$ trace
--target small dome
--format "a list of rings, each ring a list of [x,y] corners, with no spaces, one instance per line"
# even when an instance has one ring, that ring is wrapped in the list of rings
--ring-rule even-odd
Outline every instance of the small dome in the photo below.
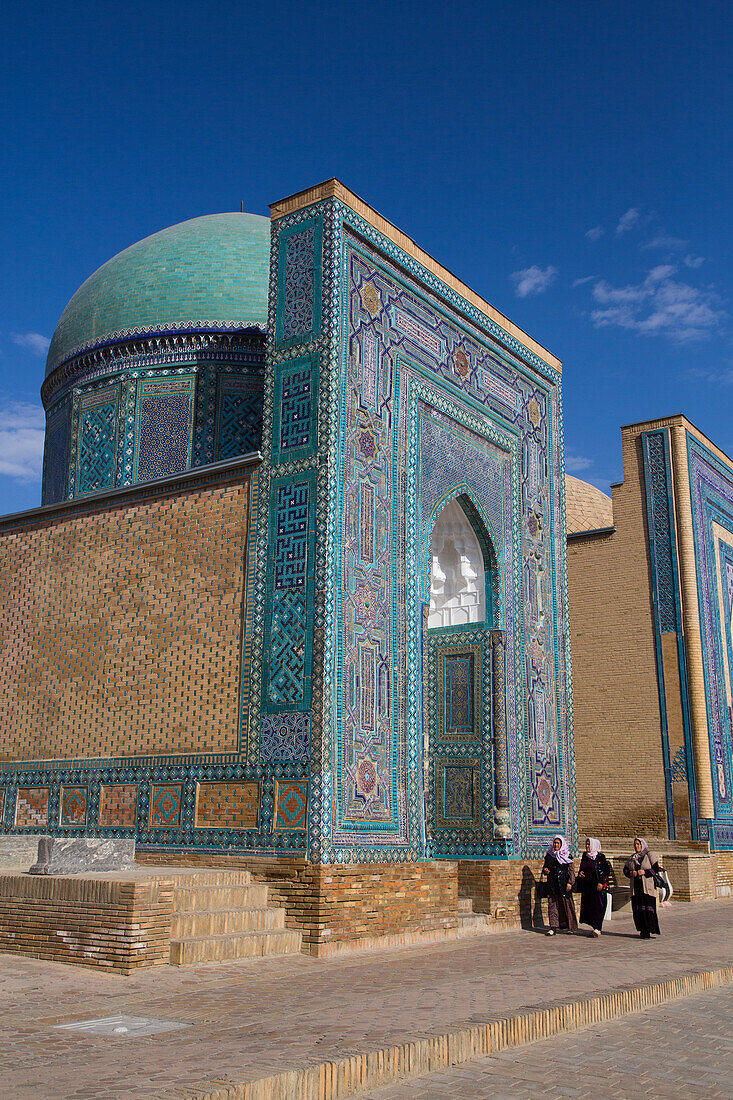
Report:
[[[47,360],[46,376],[77,352],[145,331],[227,324],[238,327],[267,327],[270,238],[270,220],[266,217],[234,212],[197,217],[165,229],[135,243],[105,263],[83,283],[63,312],[52,339]]]
[[[611,498],[591,484],[570,475],[565,475],[567,533],[571,534],[613,527],[613,504]]]

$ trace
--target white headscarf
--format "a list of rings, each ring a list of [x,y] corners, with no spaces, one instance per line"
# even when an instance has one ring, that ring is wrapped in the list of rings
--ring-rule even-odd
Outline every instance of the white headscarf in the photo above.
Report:
[[[587,839],[589,843],[589,849],[587,852],[591,859],[595,860],[597,856],[601,851],[601,844],[599,840],[595,838],[589,837]]]
[[[649,851],[647,843],[644,838],[638,836],[634,838],[634,843],[638,840],[641,845],[641,851],[637,853],[635,850],[631,857],[638,867],[641,867],[645,856],[649,855]]]
[[[561,840],[561,846],[559,850],[555,850],[552,845],[547,849],[547,854],[555,857],[558,862],[562,864],[571,864],[572,858],[566,840],[561,834],[557,834],[553,839],[553,845],[555,839]]]

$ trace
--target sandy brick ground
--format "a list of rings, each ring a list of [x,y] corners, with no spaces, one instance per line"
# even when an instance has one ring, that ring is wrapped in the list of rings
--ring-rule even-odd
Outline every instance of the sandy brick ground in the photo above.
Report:
[[[721,901],[677,906],[661,911],[662,938],[640,942],[627,915],[613,920],[601,939],[561,936],[552,939],[527,931],[482,937],[433,946],[340,956],[322,960],[297,956],[180,969],[164,967],[138,972],[130,978],[0,954],[0,1094],[19,1100],[42,1097],[57,1100],[179,1098],[215,1087],[214,1083],[251,1081],[282,1070],[302,1067],[496,1019],[513,1012],[728,965],[733,961],[733,904]],[[145,1038],[103,1037],[53,1030],[54,1024],[124,1013],[188,1023],[190,1027]]]

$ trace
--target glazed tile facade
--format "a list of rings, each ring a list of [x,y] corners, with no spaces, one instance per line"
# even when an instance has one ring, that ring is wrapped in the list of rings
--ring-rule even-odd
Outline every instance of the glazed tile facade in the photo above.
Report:
[[[118,332],[105,345],[77,347],[54,365],[43,388],[48,415],[43,501],[69,501],[55,512],[0,529],[5,575],[23,576],[5,611],[20,653],[34,635],[23,677],[39,674],[48,696],[18,693],[16,672],[7,682],[0,782],[3,827],[136,837],[141,847],[303,854],[318,863],[412,862],[429,858],[505,858],[538,856],[557,830],[576,838],[565,561],[561,376],[556,368],[442,277],[346,202],[331,195],[272,219],[267,360],[263,336],[228,320]],[[465,629],[427,629],[431,531],[444,505],[457,500],[478,536],[486,572],[486,620]],[[59,570],[39,601],[33,579],[46,559]],[[237,457],[260,447],[264,460],[237,467]],[[55,684],[58,719],[49,722],[50,684]],[[69,647],[69,621],[75,622],[81,644]]]

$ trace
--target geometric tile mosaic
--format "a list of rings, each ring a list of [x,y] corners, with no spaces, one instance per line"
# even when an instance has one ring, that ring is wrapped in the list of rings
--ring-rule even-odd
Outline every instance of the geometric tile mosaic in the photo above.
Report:
[[[19,827],[47,827],[48,821],[50,787],[24,788],[20,787],[17,792],[15,825]]]
[[[310,758],[310,739],[311,715],[307,712],[291,712],[278,714],[264,714],[261,719],[261,743],[260,748],[262,759],[268,763],[285,762],[307,762]]]
[[[149,824],[151,828],[174,828],[180,825],[182,810],[182,785],[166,783],[164,784],[153,784],[151,788]]]
[[[105,389],[96,391],[83,397],[80,405],[77,480],[76,493],[85,494],[114,486],[116,465],[118,409],[120,390],[118,385]]]
[[[480,775],[480,760],[473,758],[437,758],[435,762],[436,766],[436,783],[438,794],[436,809],[436,826],[440,829],[479,827],[481,822]]]
[[[88,788],[84,786],[74,786],[72,787],[63,787],[61,792],[60,811],[60,825],[65,826],[83,826],[87,825],[88,803]]]
[[[246,454],[260,449],[262,430],[262,409],[263,395],[261,386],[239,379],[224,378],[220,380],[217,422],[217,460],[222,460]]]
[[[135,828],[137,819],[138,788],[136,784],[110,784],[101,786],[100,795],[100,802],[98,823],[100,827]]]
[[[275,780],[275,813],[274,826],[275,830],[302,829],[306,828],[307,822],[308,780]]]
[[[169,476],[187,469],[190,462],[191,436],[193,421],[193,402],[195,379],[172,379],[161,382],[140,382],[138,394],[135,480],[139,482]]]
[[[259,809],[259,782],[207,782],[197,782],[196,794],[195,828],[233,829],[257,828]]]

